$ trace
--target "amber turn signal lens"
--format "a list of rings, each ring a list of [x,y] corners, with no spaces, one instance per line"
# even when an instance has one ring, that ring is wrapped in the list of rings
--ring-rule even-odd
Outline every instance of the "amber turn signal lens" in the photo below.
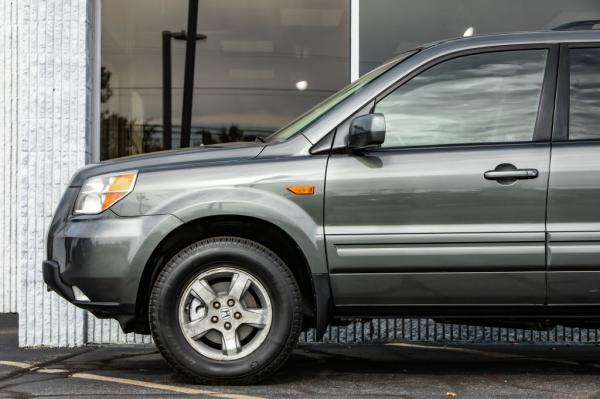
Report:
[[[287,190],[297,195],[313,195],[315,192],[315,187],[313,186],[289,186],[291,187],[287,187]]]
[[[132,173],[133,174],[127,174],[119,175],[115,176],[111,182],[104,198],[103,205],[103,210],[108,208],[125,196],[131,191],[136,178],[136,174]]]
[[[126,174],[124,175],[119,175],[114,178],[109,187],[109,192],[123,191],[127,191],[131,188],[133,183],[136,176],[135,174]]]

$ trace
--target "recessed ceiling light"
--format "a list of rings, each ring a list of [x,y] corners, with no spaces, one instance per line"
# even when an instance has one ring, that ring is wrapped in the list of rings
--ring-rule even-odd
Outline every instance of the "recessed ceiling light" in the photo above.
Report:
[[[475,33],[475,28],[471,26],[472,27],[467,28],[463,34],[463,37],[469,37],[474,35]]]
[[[303,91],[307,89],[308,87],[308,82],[304,80],[296,82],[296,88],[301,91]]]

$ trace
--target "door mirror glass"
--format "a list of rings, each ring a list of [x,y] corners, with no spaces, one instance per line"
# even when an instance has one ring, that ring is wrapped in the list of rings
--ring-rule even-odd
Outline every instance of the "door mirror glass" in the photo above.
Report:
[[[386,129],[385,118],[383,114],[368,114],[366,115],[359,116],[352,120],[349,131],[348,148],[352,150],[356,150],[379,147],[385,140],[385,131]]]

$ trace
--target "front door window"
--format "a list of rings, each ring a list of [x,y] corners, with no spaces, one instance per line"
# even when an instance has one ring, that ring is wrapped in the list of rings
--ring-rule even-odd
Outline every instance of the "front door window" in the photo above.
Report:
[[[377,104],[375,112],[384,113],[386,120],[386,139],[382,147],[397,147],[483,143],[528,142],[533,139],[548,50],[532,50],[504,51],[458,57],[431,67],[394,91]]]

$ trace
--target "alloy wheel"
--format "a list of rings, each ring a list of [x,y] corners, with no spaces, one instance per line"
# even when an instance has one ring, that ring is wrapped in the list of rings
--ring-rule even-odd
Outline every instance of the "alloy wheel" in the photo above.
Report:
[[[237,267],[227,265],[213,268],[198,274],[192,279],[183,292],[179,304],[179,325],[186,340],[196,351],[208,358],[215,360],[235,360],[246,356],[255,351],[264,341],[270,329],[273,311],[269,295],[265,287],[256,277]]]

